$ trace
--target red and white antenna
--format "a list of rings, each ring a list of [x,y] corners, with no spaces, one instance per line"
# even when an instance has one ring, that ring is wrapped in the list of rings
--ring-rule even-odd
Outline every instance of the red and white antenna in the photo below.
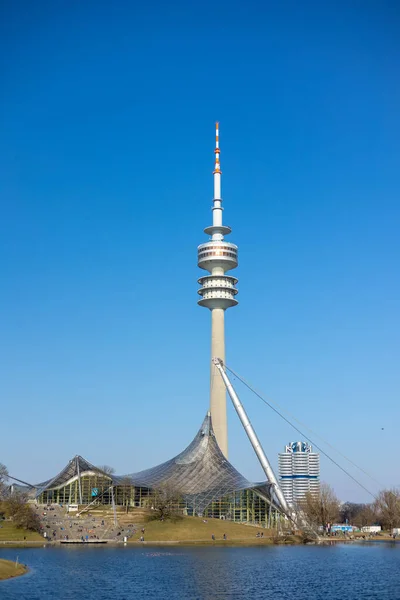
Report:
[[[219,136],[219,124],[220,123],[216,122],[216,144],[214,152],[215,154],[215,164],[213,173],[214,175],[214,200],[221,200],[221,180],[220,159]]]

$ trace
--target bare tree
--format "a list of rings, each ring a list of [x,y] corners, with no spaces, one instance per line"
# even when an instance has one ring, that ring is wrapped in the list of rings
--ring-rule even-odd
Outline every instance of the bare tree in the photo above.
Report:
[[[347,522],[351,524],[354,523],[360,513],[362,512],[366,505],[362,504],[349,502],[344,502],[340,507],[340,519],[342,523]]]
[[[389,489],[387,490],[382,490],[378,495],[375,502],[375,507],[378,519],[383,528],[391,531],[393,527],[400,526],[400,494],[399,490],[393,489]]]
[[[101,465],[103,466],[98,466],[97,468],[106,474],[109,475],[115,474],[115,469],[112,467],[108,465]]]
[[[39,516],[30,505],[26,503],[22,503],[19,509],[15,515],[13,519],[17,527],[20,528],[39,532],[41,527],[40,517]]]
[[[6,467],[4,464],[0,463],[0,518],[1,520],[4,516],[5,512],[4,500],[6,499],[7,495],[7,487],[6,483],[8,478],[8,472]]]
[[[372,504],[363,504],[347,502],[340,506],[340,518],[343,523],[346,522],[360,528],[369,525],[375,524],[377,520],[376,506]]]
[[[131,497],[132,483],[131,479],[127,476],[124,476],[119,482],[117,487],[121,488],[122,494],[122,502],[125,506],[125,510],[127,514],[129,511],[129,507],[132,499]]]
[[[152,506],[154,510],[154,518],[161,520],[175,518],[179,518],[182,514],[182,509],[179,508],[183,501],[182,497],[182,493],[174,486],[167,483],[159,486],[153,489],[152,500]]]
[[[11,518],[17,527],[34,531],[40,531],[40,519],[36,512],[27,502],[27,498],[25,494],[21,493],[17,493],[9,494],[7,483],[9,475],[6,466],[0,462],[0,497],[2,512]]]
[[[378,517],[375,506],[374,504],[365,504],[364,506],[355,516],[352,523],[357,527],[361,528],[365,526],[376,524],[378,520]]]
[[[0,463],[0,482],[4,482],[8,477],[8,470],[7,468],[4,464]]]
[[[7,468],[4,464],[0,463],[0,500],[4,499],[6,495],[7,491],[7,486],[8,476],[9,476]]]
[[[306,493],[304,499],[300,502],[298,507],[304,518],[310,526],[315,528],[320,526],[324,526],[337,520],[339,516],[340,503],[333,490],[328,484],[322,482],[319,494],[311,493]]]
[[[6,501],[3,504],[6,513],[12,520],[18,528],[35,531],[39,531],[41,526],[40,519],[38,515],[31,505],[27,503],[27,497],[21,493],[14,493],[8,497]]]

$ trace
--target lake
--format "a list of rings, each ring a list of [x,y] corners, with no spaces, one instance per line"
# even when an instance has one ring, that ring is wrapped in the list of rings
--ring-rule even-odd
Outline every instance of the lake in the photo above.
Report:
[[[16,556],[32,570],[25,576],[0,583],[0,600],[107,600],[114,599],[223,600],[227,599],[278,600],[400,600],[400,544],[384,543],[365,544],[338,544],[330,546],[212,547],[152,547],[148,546],[120,547],[74,547],[19,549],[0,549],[0,558],[15,560]]]

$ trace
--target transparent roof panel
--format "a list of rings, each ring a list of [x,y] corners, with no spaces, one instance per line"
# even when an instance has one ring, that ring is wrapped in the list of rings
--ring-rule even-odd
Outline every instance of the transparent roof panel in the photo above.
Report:
[[[59,487],[74,477],[87,472],[96,472],[110,478],[114,485],[124,485],[128,483],[137,487],[152,489],[166,485],[178,491],[189,506],[196,507],[196,512],[200,514],[210,503],[238,491],[252,489],[267,500],[271,500],[271,484],[267,482],[256,483],[248,481],[244,476],[239,473],[225,457],[219,447],[213,430],[211,416],[207,414],[196,436],[186,449],[175,457],[157,466],[139,472],[121,476],[107,475],[80,456],[75,456],[60,473],[53,478],[36,486],[36,497],[45,490]]]
[[[258,488],[269,500],[271,484],[267,483],[256,483],[250,482],[234,468],[224,456],[217,443],[212,426],[211,416],[207,414],[197,434],[191,443],[186,449],[171,460],[149,469],[121,477],[112,478],[116,484],[129,481],[134,485],[139,487],[156,488],[163,485],[167,485],[178,490],[189,505],[195,505],[200,512],[211,502],[230,494],[235,491]]]
[[[36,497],[45,490],[47,489],[59,487],[66,483],[73,478],[85,472],[95,472],[109,478],[111,481],[111,477],[90,463],[80,456],[76,456],[72,459],[71,459],[64,469],[53,478],[36,485]]]

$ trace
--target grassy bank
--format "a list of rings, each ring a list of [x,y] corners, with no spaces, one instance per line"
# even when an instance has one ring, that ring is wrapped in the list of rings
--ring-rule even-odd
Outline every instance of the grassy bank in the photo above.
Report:
[[[145,542],[152,543],[210,544],[227,545],[265,545],[272,544],[275,532],[265,529],[217,519],[207,519],[205,523],[202,518],[194,517],[184,517],[175,521],[151,521],[142,524],[145,529],[144,538]],[[129,541],[131,543],[138,543],[141,533],[140,528],[136,533]],[[257,533],[263,533],[264,538],[256,537]],[[211,539],[214,534],[215,541]],[[227,539],[224,541],[224,533]],[[297,542],[294,538],[291,542]]]
[[[0,580],[3,580],[22,575],[27,572],[27,568],[21,564],[17,564],[11,561],[0,559]]]
[[[42,536],[35,532],[25,530],[16,528],[12,521],[0,521],[0,542],[5,541],[10,541],[14,542],[19,541],[43,541]]]
[[[249,546],[258,545],[269,545],[275,543],[301,543],[301,539],[294,536],[276,538],[276,531],[218,519],[205,519],[197,517],[182,517],[175,520],[162,521],[149,519],[154,513],[149,510],[134,510],[127,513],[118,510],[117,516],[121,535],[115,542],[122,542],[125,532],[135,527],[136,533],[129,539],[129,543],[140,543],[141,527],[145,528],[144,538],[145,543],[164,544]],[[0,524],[0,547],[7,544],[14,547],[39,546],[44,544],[55,543],[44,540],[40,534],[16,528],[12,522],[3,520]],[[89,518],[103,519],[107,522],[105,527],[112,526],[113,519],[110,510],[91,510]],[[264,536],[257,538],[257,533]]]

